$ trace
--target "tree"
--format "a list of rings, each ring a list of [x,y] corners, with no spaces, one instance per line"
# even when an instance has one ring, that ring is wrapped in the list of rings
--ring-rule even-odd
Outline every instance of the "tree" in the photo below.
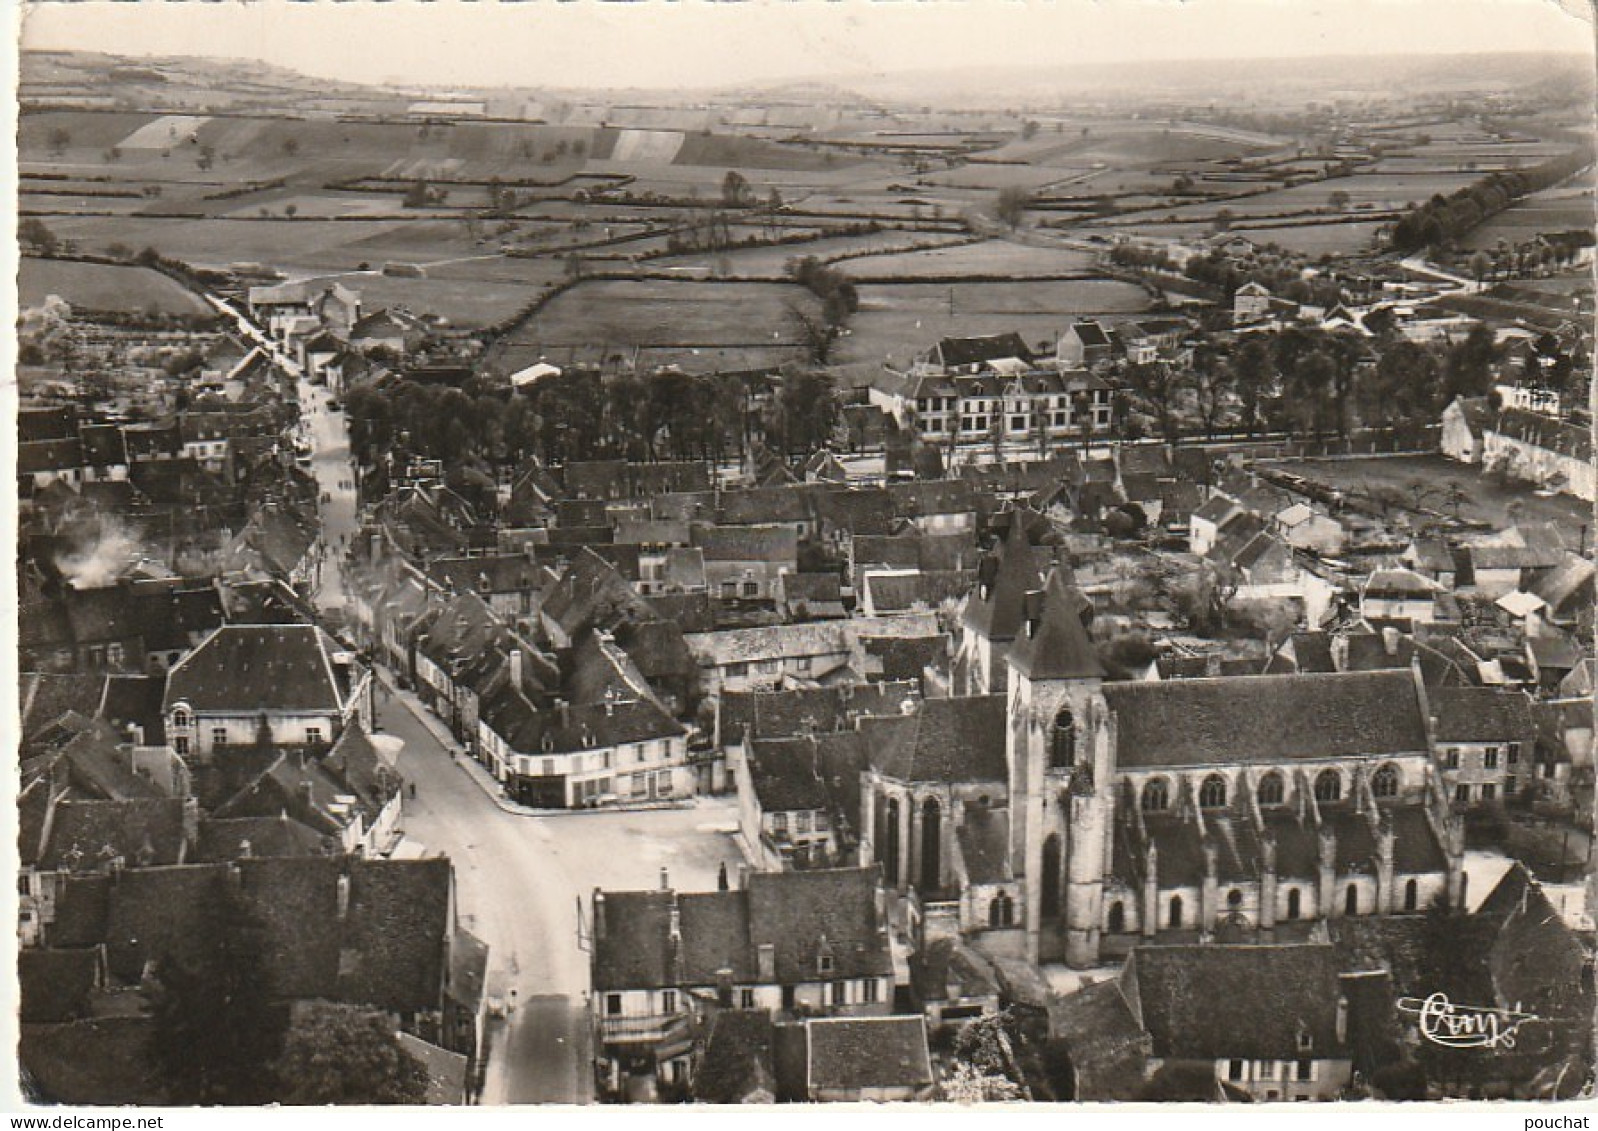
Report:
[[[1017,186],[1008,186],[999,190],[994,207],[995,215],[1012,229],[1019,227],[1030,201],[1030,194],[1025,190]]]
[[[1478,250],[1469,259],[1469,269],[1472,275],[1479,284],[1489,272],[1491,261],[1485,251]]]
[[[1191,381],[1197,411],[1206,436],[1213,435],[1217,429],[1234,392],[1236,383],[1230,365],[1218,355],[1212,346],[1205,344],[1195,349]]]
[[[58,239],[45,223],[37,217],[30,217],[18,221],[18,239],[23,246],[42,255],[48,256],[54,254],[59,245]]]
[[[1179,424],[1177,408],[1182,393],[1189,383],[1189,376],[1165,361],[1133,365],[1128,371],[1128,380],[1133,391],[1139,395],[1154,415],[1161,433],[1170,441],[1176,438]]]
[[[1212,228],[1215,233],[1222,233],[1229,230],[1236,215],[1229,209],[1221,208],[1213,218]]]
[[[1325,350],[1314,348],[1289,369],[1284,370],[1284,384],[1289,403],[1300,425],[1313,431],[1316,436],[1321,435],[1333,413],[1334,387],[1337,375],[1337,365]]]
[[[736,170],[728,170],[721,183],[721,198],[724,205],[728,207],[738,207],[742,205],[750,190],[749,184],[744,176]]]
[[[778,392],[773,406],[774,414],[772,432],[777,439],[780,450],[788,454],[798,452],[808,454],[823,448],[831,439],[840,415],[840,406],[831,376],[817,370],[796,368],[781,373]]]
[[[407,208],[419,208],[426,207],[430,201],[431,195],[427,181],[418,178],[409,185],[403,199],[403,206]]]
[[[1346,190],[1339,189],[1331,192],[1328,197],[1329,206],[1339,212],[1344,211],[1348,208],[1351,200],[1350,195]]]
[[[839,327],[824,317],[818,317],[797,303],[789,302],[785,308],[788,321],[794,335],[804,347],[807,359],[813,365],[827,365],[830,359],[830,352],[839,334]]]
[[[298,139],[292,136],[288,136],[283,139],[281,143],[282,152],[287,156],[292,157],[298,153],[300,146]]]
[[[269,1068],[279,1053],[287,1017],[273,999],[262,926],[230,879],[219,876],[198,910],[194,935],[173,941],[154,957],[156,987],[153,996],[152,1067],[174,1105],[219,1104],[256,1105],[278,1100]]]
[[[1465,338],[1449,349],[1444,364],[1444,401],[1449,401],[1459,396],[1471,397],[1485,394],[1490,386],[1492,374],[1498,355],[1494,332],[1486,324],[1478,323],[1471,327]]]
[[[944,1097],[954,1102],[977,1102],[1023,1100],[1031,1098],[1023,1084],[1009,1028],[1014,1024],[1014,1017],[1007,1011],[978,1017],[966,1023],[956,1037],[952,1053],[954,1068],[944,1083]]]
[[[1242,411],[1244,425],[1251,434],[1257,430],[1261,420],[1261,405],[1274,387],[1275,369],[1269,346],[1259,337],[1250,337],[1236,353],[1231,369]]]
[[[284,215],[291,220],[297,213],[297,205],[291,202],[284,206]]]
[[[72,134],[62,126],[55,126],[49,130],[47,141],[52,154],[58,157],[63,155],[72,142]]]
[[[1435,418],[1441,397],[1441,373],[1436,357],[1421,344],[1401,339],[1385,348],[1376,366],[1367,372],[1359,382],[1358,395],[1361,417],[1366,424],[1388,426],[1424,423]]]
[[[1030,119],[1023,122],[1021,134],[1023,138],[1029,140],[1037,135],[1039,128],[1039,123]]]
[[[282,1052],[272,1069],[280,1085],[275,1100],[290,1106],[419,1104],[425,1101],[429,1079],[424,1065],[402,1047],[392,1026],[380,1013],[352,1006],[316,1001],[297,1007],[284,1039]]]

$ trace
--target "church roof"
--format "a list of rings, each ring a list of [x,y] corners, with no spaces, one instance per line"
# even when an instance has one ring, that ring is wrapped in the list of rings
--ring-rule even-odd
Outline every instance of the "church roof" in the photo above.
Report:
[[[1425,752],[1428,748],[1425,722],[1412,673],[1401,670],[1217,678],[1106,684],[1102,690],[1118,722],[1118,761],[1122,768],[1240,763]]]
[[[1005,540],[995,552],[979,564],[978,587],[967,603],[964,622],[976,632],[996,640],[1014,639],[1020,626],[1026,593],[1039,587],[1043,577],[1044,558],[1042,551],[1032,546],[1021,521],[1013,521]]]
[[[1086,598],[1070,583],[1064,571],[1057,569],[1051,573],[1045,590],[1040,594],[1028,593],[1023,625],[1008,655],[1011,668],[1033,680],[1100,679],[1106,674],[1089,637],[1082,618]]]

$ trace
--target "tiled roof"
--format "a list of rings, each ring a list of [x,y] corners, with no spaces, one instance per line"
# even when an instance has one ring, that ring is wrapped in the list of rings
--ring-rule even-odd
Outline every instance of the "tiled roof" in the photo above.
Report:
[[[141,1016],[103,1018],[60,1024],[23,1024],[20,1028],[19,1063],[41,1102],[79,1106],[162,1106],[172,1101],[148,1066],[155,1047],[155,1028],[153,1020]]]
[[[1520,741],[1529,743],[1533,737],[1533,725],[1529,698],[1520,690],[1483,687],[1441,688],[1430,693],[1429,701],[1435,721],[1435,738],[1438,743]]]
[[[17,445],[16,460],[17,474],[22,475],[80,469],[85,465],[83,446],[76,436],[68,439],[22,442]]]
[[[774,945],[776,982],[783,984],[880,975],[892,968],[885,939],[878,930],[874,868],[750,874],[747,889],[684,895],[669,891],[603,893],[603,911],[595,907],[593,983],[597,991],[684,985],[714,985],[719,969],[730,970],[736,983],[756,982],[759,945]],[[818,966],[820,940],[824,935],[834,958],[834,971],[824,976]],[[675,952],[670,939],[671,910],[675,903],[679,913],[681,941]]]
[[[766,526],[731,526],[695,527],[692,532],[693,543],[701,552],[706,562],[718,561],[747,562],[755,561],[776,564],[796,564],[798,552],[798,535],[792,526],[770,525]]]
[[[1106,684],[1102,690],[1118,722],[1118,758],[1122,767],[1195,765],[1420,752],[1429,748],[1413,676],[1407,671],[1380,672],[1219,678]]]
[[[124,800],[63,800],[56,805],[46,844],[38,864],[51,870],[98,866],[118,857],[131,867],[182,863],[187,847],[184,816],[186,802],[179,798],[149,798]]]
[[[204,819],[200,822],[198,844],[194,857],[195,863],[213,863],[252,857],[328,855],[337,845],[336,840],[281,812],[276,816]]]
[[[902,1016],[846,1018],[814,1018],[806,1021],[809,1045],[808,1080],[813,1097],[817,1090],[837,1089],[847,1091],[886,1088],[928,1088],[934,1083],[924,1016]]]
[[[1574,459],[1590,462],[1592,458],[1592,438],[1590,429],[1573,421],[1566,421],[1540,413],[1517,409],[1505,409],[1490,430],[1511,439]]]
[[[1012,358],[1028,361],[1032,360],[1032,352],[1019,333],[1011,332],[1006,334],[961,338],[946,337],[940,340],[931,351],[938,363],[946,367],[966,366],[999,359]]]
[[[1126,998],[1119,978],[1110,978],[1063,997],[1050,1006],[1050,1030],[1064,1040],[1076,1077],[1076,1099],[1085,1102],[1140,1099],[1149,1050],[1149,1041]]]
[[[1106,673],[1083,621],[1084,613],[1091,613],[1092,603],[1071,584],[1064,570],[1054,569],[1042,594],[1027,594],[1024,599],[1023,622],[1007,657],[1011,668],[1033,680],[1102,679]]]
[[[323,630],[311,625],[282,625],[262,626],[230,625],[223,626],[169,672],[165,702],[168,710],[176,703],[185,702],[196,712],[289,710],[338,712],[343,709],[352,690],[333,662],[332,655],[343,650]]]
[[[783,738],[756,741],[748,762],[752,784],[761,809],[765,813],[827,809],[829,800],[827,785],[818,767],[815,745],[809,738]]]
[[[1301,1041],[1308,1039],[1314,1058],[1347,1056],[1346,1044],[1338,1037],[1339,964],[1336,949],[1327,943],[1268,946],[1143,946],[1134,951],[1127,970],[1136,979],[1136,994],[1142,1025],[1152,1038],[1153,1054],[1165,1060],[1224,1059],[1297,1060],[1307,1054]]]
[[[722,1010],[715,1015],[703,1059],[692,1081],[695,1102],[709,1104],[737,1104],[756,1092],[770,1093],[774,1098],[777,1090],[773,1060],[773,1024],[769,1013],[762,1011]]]
[[[888,726],[875,726],[870,733],[881,735],[881,743],[872,747],[872,764],[883,776],[906,782],[946,782],[951,783],[1004,782],[1008,780],[1005,745],[1006,729],[1006,702],[1003,694],[973,697],[928,699],[922,702],[914,715]]]
[[[935,609],[945,601],[957,601],[966,596],[975,587],[977,575],[976,570],[938,570],[891,574],[867,573],[863,578],[870,600],[871,607],[879,614],[918,608]]]
[[[772,691],[725,691],[717,698],[718,728],[724,746],[740,742],[746,726],[754,739],[792,737],[809,728],[821,733],[845,729],[859,716],[899,716],[905,701],[917,697],[916,685],[908,682],[885,682],[876,684],[821,688],[806,688]]]
[[[1013,639],[1021,628],[1025,593],[1041,588],[1047,559],[1044,551],[1032,546],[1025,533],[1023,523],[1012,521],[1009,532],[1001,546],[978,565],[978,585],[968,601],[964,617],[965,624],[980,634],[999,641]]]
[[[924,678],[925,668],[946,669],[951,651],[951,639],[946,633],[922,637],[863,637],[858,641],[863,655],[868,658],[867,669],[868,678],[875,680],[918,682]]]
[[[98,674],[25,673],[20,676],[19,699],[24,744],[70,710],[90,718],[97,712],[104,692],[105,676]]]

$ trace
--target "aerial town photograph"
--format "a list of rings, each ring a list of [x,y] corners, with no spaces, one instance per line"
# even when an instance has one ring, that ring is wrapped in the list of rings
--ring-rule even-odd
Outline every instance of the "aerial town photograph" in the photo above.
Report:
[[[1595,1089],[1595,163],[1598,117],[1593,10],[1574,0],[1066,0],[1045,4],[292,4],[31,3],[20,19],[16,93],[15,529],[16,961],[14,1099],[22,1109],[301,1105],[1182,1104],[1582,1101]]]

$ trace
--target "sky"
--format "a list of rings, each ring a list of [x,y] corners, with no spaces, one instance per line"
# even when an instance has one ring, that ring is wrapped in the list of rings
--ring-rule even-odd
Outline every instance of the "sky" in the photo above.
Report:
[[[362,82],[402,81],[427,85],[558,87],[702,87],[968,66],[1063,66],[1092,62],[1334,55],[1542,50],[1591,51],[1593,39],[1590,0],[723,0],[512,0],[477,2],[242,0],[44,0],[24,8],[23,45],[28,48],[83,49],[123,54],[200,55],[262,60],[309,73]]]

